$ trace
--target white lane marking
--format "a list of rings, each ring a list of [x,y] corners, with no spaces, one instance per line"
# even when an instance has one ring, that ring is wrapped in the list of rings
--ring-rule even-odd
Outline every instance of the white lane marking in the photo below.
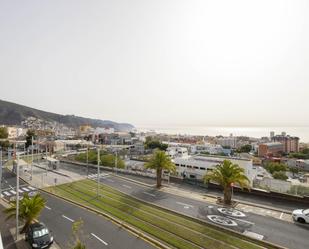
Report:
[[[123,184],[122,186],[127,188],[130,189],[133,187],[126,185]]]
[[[2,193],[7,196],[11,196],[11,193],[10,193],[6,191]]]
[[[94,237],[106,246],[109,244],[107,243],[103,240],[93,233],[90,234]]]
[[[24,191],[20,189],[19,190],[18,189],[19,193],[23,193]]]
[[[177,202],[175,203],[181,205],[185,207],[189,207],[194,208],[194,206],[192,205],[180,202]]]
[[[106,180],[110,182],[114,182],[114,180],[106,178]]]
[[[284,213],[282,212],[279,219],[282,219]]]
[[[29,191],[29,189],[25,187],[21,188],[25,191]]]
[[[155,194],[148,193],[150,192],[143,192],[145,194],[153,197],[157,197],[156,196]]]
[[[36,190],[34,187],[30,186],[27,187],[31,190]]]
[[[15,195],[17,193],[13,190],[10,190],[11,193]]]
[[[46,209],[51,210],[51,208],[47,206],[45,206]]]
[[[74,222],[74,220],[64,215],[62,215],[62,217],[72,222]]]

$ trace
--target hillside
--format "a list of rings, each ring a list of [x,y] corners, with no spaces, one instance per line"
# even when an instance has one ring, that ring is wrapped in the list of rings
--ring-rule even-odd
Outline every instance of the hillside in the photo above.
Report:
[[[125,123],[117,123],[112,121],[95,119],[80,117],[73,115],[62,115],[43,111],[25,106],[5,101],[0,100],[0,124],[9,125],[20,125],[22,121],[30,117],[35,117],[41,119],[45,121],[61,123],[69,127],[78,127],[81,125],[85,125],[87,124],[93,127],[109,127],[113,128],[118,131],[129,131],[135,127],[131,124]]]

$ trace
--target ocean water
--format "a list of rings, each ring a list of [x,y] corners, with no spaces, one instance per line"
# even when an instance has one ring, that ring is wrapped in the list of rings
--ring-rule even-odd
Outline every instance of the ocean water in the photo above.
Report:
[[[148,126],[137,127],[137,130],[142,131],[155,131],[159,133],[174,134],[189,135],[218,136],[216,135],[229,136],[231,133],[235,136],[246,136],[258,138],[263,137],[270,136],[270,132],[273,131],[277,134],[281,134],[281,132],[286,132],[287,135],[299,137],[301,142],[309,143],[309,127],[217,127],[195,126],[169,126],[165,127],[153,126],[154,127]]]

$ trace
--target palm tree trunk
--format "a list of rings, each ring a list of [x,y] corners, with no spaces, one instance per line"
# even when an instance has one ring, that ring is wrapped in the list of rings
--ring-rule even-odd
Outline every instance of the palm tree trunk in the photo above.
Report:
[[[232,187],[228,186],[224,188],[224,204],[229,205],[231,204],[231,188]]]
[[[157,169],[157,173],[156,171],[157,177],[157,188],[160,188],[161,187],[162,177],[162,169]]]
[[[20,232],[20,234],[22,234],[26,232],[28,228],[31,223],[32,222],[27,221],[29,222],[26,222]]]

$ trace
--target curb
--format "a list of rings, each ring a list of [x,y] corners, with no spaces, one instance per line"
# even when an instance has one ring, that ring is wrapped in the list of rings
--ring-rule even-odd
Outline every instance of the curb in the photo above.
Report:
[[[40,191],[53,196],[59,199],[61,199],[80,207],[93,212],[99,215],[101,215],[115,223],[122,227],[123,227],[138,236],[142,238],[148,242],[153,244],[160,248],[165,249],[170,249],[172,248],[168,246],[150,236],[143,232],[133,227],[125,222],[118,219],[106,213],[84,205],[74,201],[68,198],[63,197],[53,193],[47,191],[43,189],[40,189]]]
[[[118,174],[113,173],[112,175],[115,177],[119,177],[120,178],[134,183],[139,185],[143,185],[147,187],[151,187],[151,188],[155,186],[155,184],[151,185],[146,183],[137,181],[130,178],[124,177],[126,176],[121,176]]]

